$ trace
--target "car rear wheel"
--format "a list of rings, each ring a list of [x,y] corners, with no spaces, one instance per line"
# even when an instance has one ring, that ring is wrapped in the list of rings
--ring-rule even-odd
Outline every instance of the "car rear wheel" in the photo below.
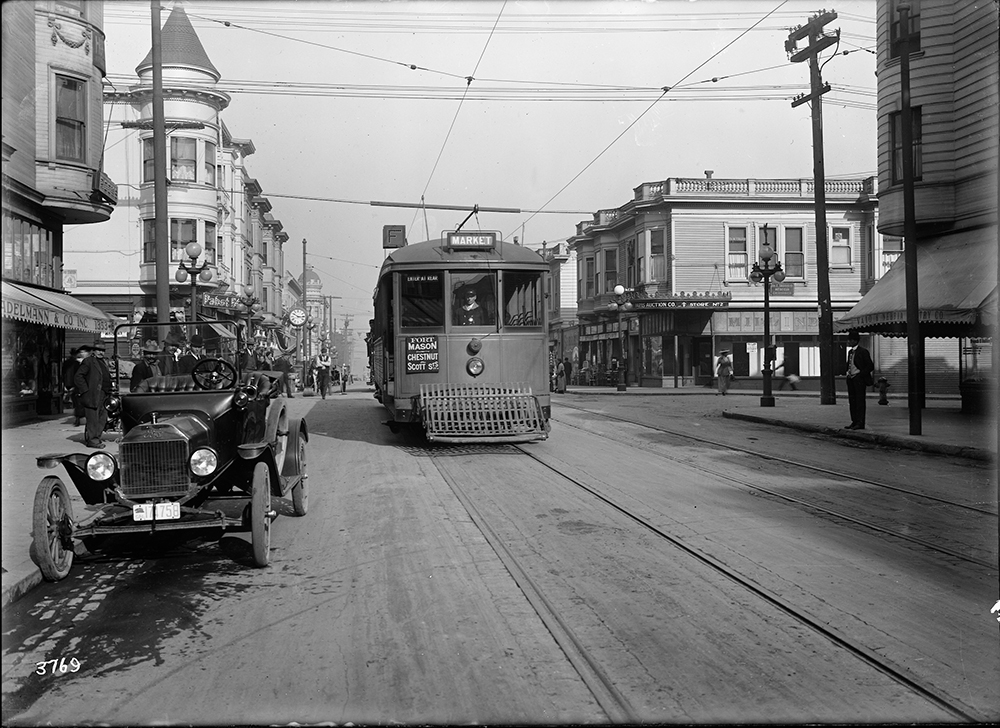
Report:
[[[48,476],[43,479],[36,490],[33,508],[31,556],[38,566],[44,578],[50,581],[59,581],[67,576],[72,566],[74,555],[72,539],[72,527],[73,521],[72,506],[67,488],[58,477]]]
[[[308,499],[306,461],[306,451],[305,438],[300,430],[296,429],[290,433],[289,441],[290,457],[294,457],[295,474],[299,475],[299,480],[292,489],[292,497],[293,511],[296,516],[305,516],[308,510]]]
[[[270,487],[268,467],[264,462],[258,462],[255,467],[253,477],[251,499],[251,533],[253,561],[256,566],[263,567],[269,564],[271,514],[270,510]]]

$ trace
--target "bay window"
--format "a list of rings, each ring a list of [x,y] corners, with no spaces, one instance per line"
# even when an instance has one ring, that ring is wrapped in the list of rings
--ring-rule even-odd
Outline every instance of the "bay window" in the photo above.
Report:
[[[182,181],[193,182],[197,181],[196,167],[197,163],[196,139],[181,137],[171,137],[171,166],[170,179],[174,181]]]
[[[86,96],[87,82],[67,76],[56,74],[55,79],[55,127],[55,155],[57,159],[84,163],[86,159]]]

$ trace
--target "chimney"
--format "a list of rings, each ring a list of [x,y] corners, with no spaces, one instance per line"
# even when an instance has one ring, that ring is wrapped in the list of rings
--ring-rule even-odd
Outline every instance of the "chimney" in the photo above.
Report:
[[[714,170],[705,170],[704,173],[705,174],[707,179],[712,179],[714,172]]]

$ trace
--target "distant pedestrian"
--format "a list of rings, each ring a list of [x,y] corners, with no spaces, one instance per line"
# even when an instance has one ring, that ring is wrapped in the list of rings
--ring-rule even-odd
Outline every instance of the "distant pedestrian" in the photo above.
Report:
[[[73,356],[67,359],[62,366],[62,382],[68,405],[72,403],[74,418],[73,426],[81,426],[81,420],[85,417],[85,411],[74,382],[76,374],[84,360],[91,354],[91,347],[87,345],[82,345],[76,349]]]
[[[848,336],[848,348],[846,365],[847,385],[851,422],[845,429],[851,429],[856,430],[865,429],[866,423],[866,387],[874,385],[872,373],[874,369],[874,363],[870,354],[867,349],[860,345],[860,337],[857,331],[851,331]]]
[[[315,359],[314,363],[316,370],[316,385],[320,392],[323,399],[325,399],[330,385],[331,370],[333,366],[333,362],[331,357],[327,348],[323,347],[320,353]]]
[[[719,393],[725,396],[727,394],[733,375],[733,368],[729,350],[721,350],[718,355],[717,368],[717,384]]]
[[[98,339],[93,346],[93,354],[82,362],[74,378],[75,387],[80,392],[81,402],[84,408],[86,421],[84,436],[84,445],[98,449],[106,447],[101,438],[109,415],[104,405],[105,400],[111,392],[112,385],[110,371],[104,356],[106,349],[105,343]]]
[[[572,377],[573,365],[570,359],[567,356],[564,360],[565,380],[565,384],[567,388],[572,382]],[[565,386],[564,389],[565,392]]]
[[[340,381],[341,395],[346,394],[347,386],[350,375],[350,368],[345,364],[342,366],[342,370],[340,374]]]
[[[792,391],[796,391],[798,387],[798,383],[801,379],[795,374],[787,373],[786,365],[783,360],[774,370],[775,375],[781,379],[778,389],[782,391],[787,383]]]
[[[564,361],[558,361],[556,368],[556,384],[555,391],[558,393],[565,393],[566,389],[566,374]]]

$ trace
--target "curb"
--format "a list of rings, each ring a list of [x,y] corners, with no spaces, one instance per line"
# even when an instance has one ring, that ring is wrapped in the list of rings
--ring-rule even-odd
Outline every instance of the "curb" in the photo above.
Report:
[[[40,584],[44,580],[40,571],[32,562],[26,562],[15,569],[2,575],[2,602],[0,608],[4,609],[10,604],[22,597],[29,591]]]
[[[844,429],[798,422],[794,423],[753,415],[723,411],[724,418],[746,421],[829,435],[843,439],[852,440],[896,448],[927,452],[988,462],[992,462],[995,458],[992,452],[980,448],[914,440],[894,435],[864,431],[848,431]]]

